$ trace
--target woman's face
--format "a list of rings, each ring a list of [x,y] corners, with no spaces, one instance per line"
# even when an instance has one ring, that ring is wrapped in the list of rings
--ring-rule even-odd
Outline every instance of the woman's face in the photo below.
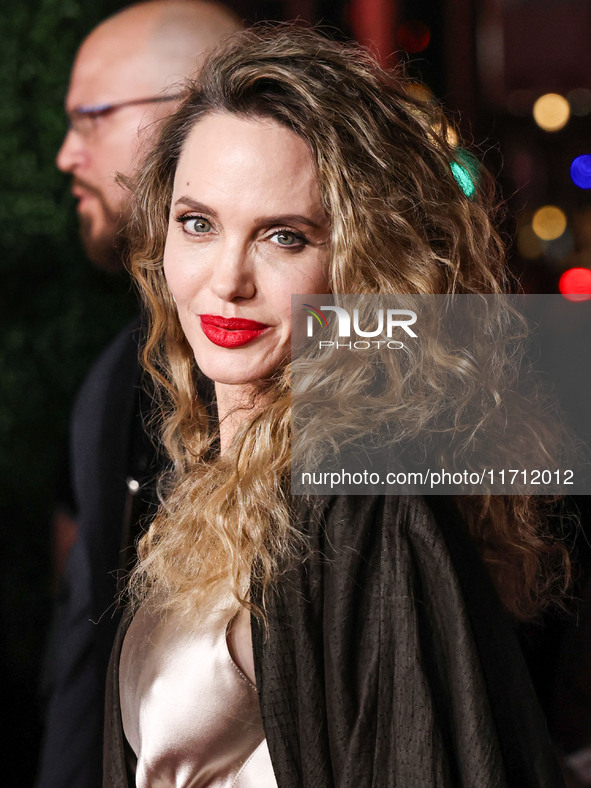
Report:
[[[269,119],[244,119],[228,113],[211,114],[198,122],[186,140],[176,172],[164,257],[164,270],[168,286],[176,302],[181,325],[201,370],[218,384],[246,384],[269,377],[290,356],[291,294],[328,293],[328,219],[322,208],[314,164],[306,144],[290,130]]]

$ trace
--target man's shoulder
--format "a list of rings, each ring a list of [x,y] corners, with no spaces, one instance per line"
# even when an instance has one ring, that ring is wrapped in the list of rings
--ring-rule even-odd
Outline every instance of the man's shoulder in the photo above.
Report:
[[[139,350],[141,338],[141,331],[140,318],[136,317],[120,331],[100,353],[88,372],[83,387],[90,378],[113,371],[122,365],[139,364]]]
[[[87,403],[102,399],[111,389],[126,390],[132,389],[137,381],[140,369],[139,358],[139,350],[141,334],[140,319],[136,318],[123,328],[102,351],[89,370],[80,388],[76,399],[75,412]]]

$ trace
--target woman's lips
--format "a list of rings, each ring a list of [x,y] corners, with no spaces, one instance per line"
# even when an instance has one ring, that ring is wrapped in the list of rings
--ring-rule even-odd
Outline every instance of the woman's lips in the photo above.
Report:
[[[225,318],[221,316],[209,315],[200,315],[202,329],[205,335],[210,341],[219,346],[229,348],[238,347],[247,344],[259,336],[271,326],[254,321],[240,318]]]

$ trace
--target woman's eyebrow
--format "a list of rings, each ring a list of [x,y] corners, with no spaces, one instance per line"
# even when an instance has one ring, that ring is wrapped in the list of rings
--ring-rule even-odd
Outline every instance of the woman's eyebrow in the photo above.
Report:
[[[255,221],[257,224],[266,225],[297,224],[303,224],[316,229],[323,227],[323,223],[315,222],[311,218],[298,214],[282,214],[284,215],[258,217]]]
[[[174,207],[181,205],[183,205],[197,212],[206,214],[217,217],[217,213],[214,209],[187,196],[180,196],[174,203]]]

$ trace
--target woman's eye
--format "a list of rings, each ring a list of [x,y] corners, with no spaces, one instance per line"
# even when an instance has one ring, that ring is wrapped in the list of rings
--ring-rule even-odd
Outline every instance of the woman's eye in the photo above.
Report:
[[[277,231],[270,236],[270,239],[279,246],[295,248],[301,248],[307,243],[306,238],[296,233],[285,230]]]
[[[190,234],[203,234],[211,231],[212,227],[209,221],[203,217],[181,217],[180,221],[182,222],[184,230]]]

